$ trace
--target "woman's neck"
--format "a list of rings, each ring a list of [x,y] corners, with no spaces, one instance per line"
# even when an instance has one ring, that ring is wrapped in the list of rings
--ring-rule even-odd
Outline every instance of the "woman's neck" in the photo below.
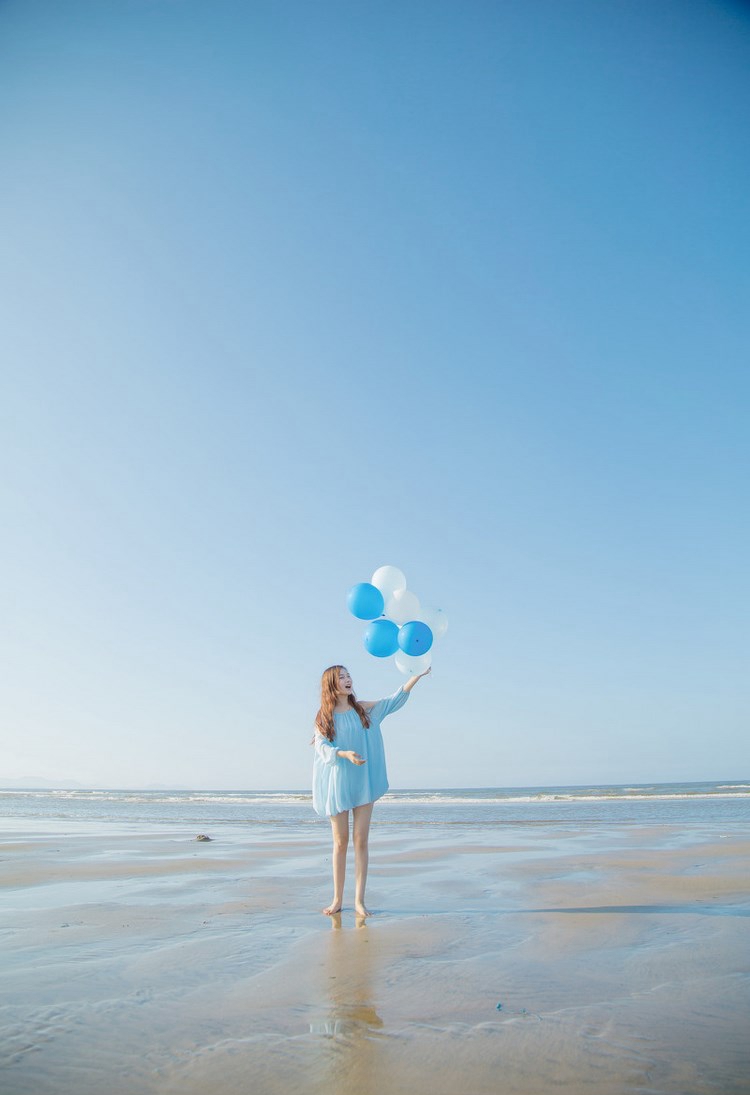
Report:
[[[349,693],[344,693],[338,695],[334,708],[334,713],[344,713],[350,709],[349,698]]]

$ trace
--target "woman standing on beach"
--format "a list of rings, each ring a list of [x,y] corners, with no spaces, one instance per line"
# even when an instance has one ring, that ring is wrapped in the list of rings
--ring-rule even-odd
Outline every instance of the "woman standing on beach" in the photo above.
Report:
[[[417,681],[431,671],[413,677],[391,697],[374,702],[358,701],[353,691],[351,676],[345,667],[336,665],[326,669],[322,675],[320,708],[315,721],[313,780],[313,806],[318,815],[330,817],[333,837],[333,901],[324,911],[328,915],[338,914],[342,906],[349,832],[349,811],[353,812],[353,835],[355,854],[355,912],[361,916],[371,915],[364,904],[369,855],[369,830],[374,802],[385,794],[388,788],[384,748],[380,728],[381,719],[403,706]]]

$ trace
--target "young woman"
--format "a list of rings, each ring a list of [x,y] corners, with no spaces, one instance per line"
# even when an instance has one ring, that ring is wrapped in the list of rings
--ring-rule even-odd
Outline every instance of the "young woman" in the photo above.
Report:
[[[321,684],[321,703],[315,722],[313,780],[313,806],[318,815],[330,817],[333,836],[333,901],[323,911],[329,916],[341,911],[349,834],[349,811],[353,812],[353,834],[355,854],[355,912],[361,916],[371,915],[364,904],[369,854],[368,849],[369,829],[374,802],[385,794],[388,788],[384,748],[380,728],[381,719],[403,706],[415,684],[425,673],[413,677],[391,697],[374,702],[364,702],[356,700],[349,671],[344,666],[331,666],[323,672]]]

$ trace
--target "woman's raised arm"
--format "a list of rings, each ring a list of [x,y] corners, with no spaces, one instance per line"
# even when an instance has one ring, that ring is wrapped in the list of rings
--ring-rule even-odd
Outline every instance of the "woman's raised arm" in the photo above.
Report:
[[[403,687],[403,691],[406,693],[410,692],[421,678],[431,673],[431,666],[423,673],[410,678]]]

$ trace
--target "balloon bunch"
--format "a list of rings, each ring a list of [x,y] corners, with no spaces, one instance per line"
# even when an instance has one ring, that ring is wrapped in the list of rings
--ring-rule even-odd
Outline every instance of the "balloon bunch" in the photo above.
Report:
[[[411,676],[425,672],[431,666],[431,650],[434,640],[443,636],[447,630],[448,624],[444,611],[437,608],[421,608],[418,598],[407,587],[406,576],[395,566],[384,566],[376,570],[370,581],[356,584],[347,593],[348,610],[358,619],[371,621],[364,634],[364,645],[368,652],[375,657],[384,658],[395,655],[395,664],[404,675]]]

